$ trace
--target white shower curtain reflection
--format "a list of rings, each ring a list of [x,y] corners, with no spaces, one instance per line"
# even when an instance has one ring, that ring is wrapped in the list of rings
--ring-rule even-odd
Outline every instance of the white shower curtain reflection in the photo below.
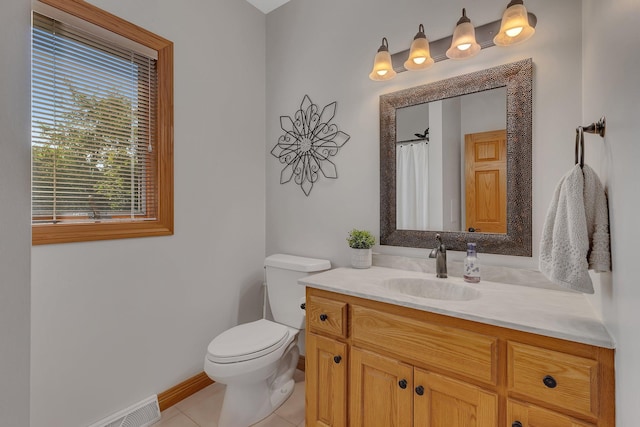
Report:
[[[397,229],[412,230],[427,230],[428,220],[428,145],[425,141],[420,143],[396,144],[396,160],[397,182],[396,193],[397,203],[396,207],[397,217]]]

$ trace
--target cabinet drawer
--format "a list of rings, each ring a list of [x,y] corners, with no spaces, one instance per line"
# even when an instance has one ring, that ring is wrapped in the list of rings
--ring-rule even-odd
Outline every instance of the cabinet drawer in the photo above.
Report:
[[[352,318],[351,330],[353,342],[364,347],[383,349],[401,357],[406,357],[432,368],[437,368],[456,373],[491,384],[497,384],[497,338],[455,328],[444,326],[359,306],[353,304],[351,308]]]
[[[509,400],[507,407],[507,425],[517,425],[516,422],[520,422],[523,427],[541,426],[548,427],[595,427],[593,424],[585,423],[555,412],[540,408],[529,404],[517,402]]]
[[[513,342],[508,342],[508,386],[510,391],[588,416],[597,417],[598,413],[598,361],[559,352]]]
[[[306,314],[309,326],[312,331],[322,332],[342,337],[347,337],[347,303],[315,296],[308,296],[306,303]]]

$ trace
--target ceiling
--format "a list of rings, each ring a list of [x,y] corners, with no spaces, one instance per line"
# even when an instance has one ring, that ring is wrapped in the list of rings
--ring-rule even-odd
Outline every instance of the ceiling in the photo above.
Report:
[[[251,4],[266,14],[288,2],[290,0],[246,0]]]

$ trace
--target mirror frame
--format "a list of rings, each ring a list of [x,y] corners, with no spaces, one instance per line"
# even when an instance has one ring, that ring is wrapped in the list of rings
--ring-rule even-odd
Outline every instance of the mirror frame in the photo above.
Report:
[[[479,253],[488,253],[532,257],[532,74],[533,64],[530,58],[516,62],[386,94],[380,96],[380,244],[385,245],[421,248],[431,248],[436,244],[435,235],[440,234],[445,245],[451,250],[466,251],[466,242],[476,241]],[[507,92],[507,115],[506,119],[507,141],[507,234],[500,234],[436,231],[396,230],[396,110],[400,108],[506,86]]]

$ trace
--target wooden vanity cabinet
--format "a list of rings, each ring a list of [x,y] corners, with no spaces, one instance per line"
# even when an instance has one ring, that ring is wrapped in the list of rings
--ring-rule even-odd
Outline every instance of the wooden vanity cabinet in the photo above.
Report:
[[[498,394],[477,386],[416,368],[414,379],[416,387],[424,387],[424,394],[417,394],[414,398],[414,427],[493,427],[498,425]]]
[[[307,295],[305,308],[306,312],[306,353],[305,357],[306,395],[306,427],[347,427],[347,413],[348,391],[347,384],[348,364],[347,325],[347,303],[334,299],[329,299],[318,296]],[[309,390],[311,384],[314,390]]]
[[[613,350],[561,340],[456,318],[307,287],[306,426],[313,427],[614,427]]]
[[[493,427],[497,425],[498,398],[496,393],[486,391],[476,386],[455,380],[414,367],[398,360],[353,347],[351,355],[349,382],[350,386],[349,425],[355,427],[479,427]]]
[[[305,370],[307,387],[306,394],[306,426],[321,427],[347,427],[347,404],[348,400],[347,391],[347,345],[342,342],[315,334],[309,333],[306,338],[306,345]],[[314,391],[310,392],[308,388],[309,383],[314,385]]]
[[[524,426],[535,427],[594,427],[594,424],[582,422],[554,411],[550,411],[530,404],[522,403],[509,399],[508,404],[507,419],[512,420],[516,420],[510,424],[514,427]]]
[[[357,348],[352,348],[349,379],[350,391],[349,413],[350,421],[349,425],[362,427],[367,426],[411,427],[413,416],[413,367],[395,359]]]

